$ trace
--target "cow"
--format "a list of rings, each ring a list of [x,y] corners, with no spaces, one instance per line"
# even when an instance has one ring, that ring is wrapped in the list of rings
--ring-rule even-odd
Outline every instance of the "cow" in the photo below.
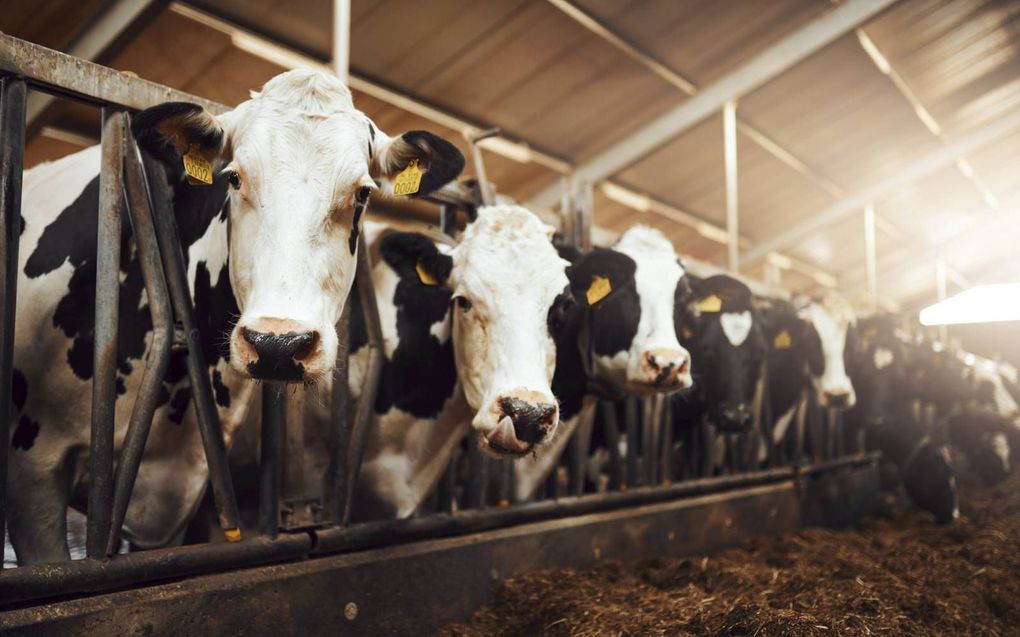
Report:
[[[449,246],[421,233],[371,228],[372,254],[378,255],[373,270],[386,357],[358,486],[355,509],[359,519],[408,516],[414,512],[433,488],[470,423],[481,449],[496,458],[523,457],[555,433],[561,412],[551,385],[558,354],[555,344],[566,315],[576,306],[565,271],[567,265],[551,243],[552,229],[525,208],[506,204],[480,208],[456,245]],[[357,310],[352,329],[351,385],[354,392],[363,372],[366,337]]]
[[[859,344],[849,363],[857,396],[856,405],[845,414],[847,436],[852,437],[862,431],[866,449],[881,451],[884,468],[883,486],[891,491],[901,484],[912,502],[931,514],[938,523],[950,522],[959,515],[956,481],[947,449],[936,441],[912,413],[909,396],[909,372],[905,349],[897,333],[895,319],[887,314],[864,318],[858,324]]]
[[[809,322],[817,333],[821,346],[823,366],[819,370],[813,366],[811,375],[818,404],[824,408],[846,409],[854,406],[856,400],[854,387],[846,370],[846,359],[855,349],[855,314],[851,305],[845,299],[830,291],[820,298],[802,302],[798,313],[801,318]]]
[[[426,194],[458,175],[464,158],[451,143],[421,130],[390,138],[354,106],[349,89],[331,74],[298,69],[278,76],[233,110],[217,116],[192,103],[163,103],[134,115],[131,130],[141,149],[164,167],[150,177],[164,180],[180,233],[199,332],[227,444],[245,419],[260,380],[315,384],[329,378],[334,370],[338,338],[334,327],[351,286],[361,222],[357,215],[381,181],[387,193],[393,178],[413,164],[422,174],[418,194]],[[23,224],[19,262],[13,390],[14,407],[8,487],[8,531],[21,564],[67,560],[66,509],[69,503],[80,509],[89,477],[89,429],[94,323],[100,148],[94,147],[25,172],[23,186]],[[124,525],[125,536],[138,548],[164,546],[178,539],[206,489],[208,472],[190,400],[184,350],[173,354]],[[151,339],[151,325],[138,258],[126,222],[122,231],[115,447],[119,452]],[[201,177],[211,177],[210,185],[190,185]]]
[[[661,232],[638,224],[627,230],[611,249],[596,248],[584,254],[575,254],[568,272],[571,290],[576,302],[574,310],[563,317],[564,327],[557,342],[557,365],[553,380],[553,391],[560,403],[561,425],[556,438],[532,455],[514,463],[514,499],[520,502],[530,499],[555,466],[567,443],[581,420],[581,411],[594,409],[597,397],[648,396],[688,390],[692,385],[690,353],[680,344],[677,332],[676,309],[677,296],[687,294],[686,273],[671,242]]]

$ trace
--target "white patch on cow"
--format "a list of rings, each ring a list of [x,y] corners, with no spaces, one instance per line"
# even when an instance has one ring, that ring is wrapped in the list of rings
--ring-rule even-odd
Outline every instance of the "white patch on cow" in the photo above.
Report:
[[[470,309],[454,309],[453,335],[456,366],[468,402],[477,412],[472,425],[481,432],[495,431],[499,419],[498,399],[512,392],[525,393],[543,402],[555,404],[550,385],[555,364],[555,347],[547,325],[548,310],[568,283],[565,271],[567,263],[559,257],[550,240],[552,229],[522,207],[501,205],[480,208],[477,219],[467,227],[460,242],[452,252],[453,266],[449,280],[455,296],[463,296],[470,304]]]
[[[733,347],[738,347],[744,343],[750,333],[753,323],[751,312],[748,310],[741,312],[732,312],[722,313],[719,318],[722,329],[727,339]]]
[[[1010,457],[1010,448],[1005,435],[1001,433],[996,433],[992,438],[992,443],[994,452],[1000,459],[1002,463],[1002,469],[1008,473],[1010,465],[1009,461]]]
[[[975,379],[979,382],[989,382],[993,388],[993,397],[995,410],[1001,416],[1011,420],[1020,415],[1020,407],[1005,386],[999,371],[999,365],[992,361],[984,360],[979,360],[973,368]]]
[[[691,386],[690,367],[690,355],[678,342],[674,320],[676,287],[685,274],[672,243],[659,231],[646,226],[639,225],[632,227],[623,234],[613,249],[630,257],[636,262],[635,285],[640,302],[640,316],[637,330],[626,358],[599,359],[603,363],[627,362],[625,368],[614,366],[601,367],[598,371],[614,382],[632,393],[643,394],[674,391]],[[670,387],[658,387],[653,384],[658,375],[657,370],[649,368],[645,362],[645,354],[653,352],[677,367],[687,363],[687,371],[679,376],[677,385]]]
[[[450,338],[450,326],[449,321],[444,319],[436,322],[431,325],[429,331],[432,336],[436,338],[439,343],[444,343]]]
[[[890,349],[883,347],[876,347],[874,351],[873,361],[876,370],[881,370],[890,365],[894,359],[894,354]]]
[[[845,368],[844,353],[848,328],[855,322],[853,310],[846,301],[830,293],[821,303],[812,302],[799,312],[800,317],[811,323],[817,332],[821,342],[824,361],[824,370],[821,376],[812,379],[823,406],[827,404],[827,396],[845,394],[849,396],[847,407],[852,407],[856,401],[855,391]]]

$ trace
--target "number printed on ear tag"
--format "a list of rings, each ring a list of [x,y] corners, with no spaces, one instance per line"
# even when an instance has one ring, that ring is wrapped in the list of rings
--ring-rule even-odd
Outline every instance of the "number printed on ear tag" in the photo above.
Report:
[[[423,172],[418,165],[418,160],[413,160],[395,179],[393,187],[393,192],[394,196],[405,196],[417,193],[419,190]]]
[[[609,279],[601,276],[595,275],[586,293],[586,298],[589,306],[593,306],[610,294],[612,290],[611,284]]]
[[[183,155],[183,166],[189,182],[192,185],[210,185],[213,183],[212,170],[212,164],[209,160],[202,156],[195,146],[191,146],[186,154]]]

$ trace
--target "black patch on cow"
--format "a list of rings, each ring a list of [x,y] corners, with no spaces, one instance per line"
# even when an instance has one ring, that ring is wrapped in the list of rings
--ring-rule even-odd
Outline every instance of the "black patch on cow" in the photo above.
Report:
[[[183,102],[168,102],[149,108],[132,116],[132,131],[140,147],[168,164],[179,162],[183,149],[177,147],[174,142],[191,144],[207,154],[216,154],[223,145],[224,135],[223,130],[218,126],[203,125],[208,115],[203,115],[204,109],[199,105]],[[174,132],[173,139],[167,136],[165,128],[172,128]]]
[[[231,404],[231,399],[229,389],[223,382],[221,372],[217,369],[213,369],[213,391],[214,389],[216,403],[222,407],[229,408]]]
[[[412,147],[408,153],[408,164],[411,159],[416,158],[422,163],[422,167],[425,171],[422,177],[418,192],[411,196],[420,197],[425,196],[457,178],[463,169],[465,162],[463,155],[453,144],[427,131],[415,130],[403,134],[401,138],[404,143]],[[400,154],[405,154],[401,149]]]
[[[592,350],[596,355],[609,356],[628,350],[637,332],[641,309],[634,279],[636,264],[631,258],[617,251],[601,248],[596,248],[579,258],[567,271],[572,292],[580,305],[587,306],[587,292],[595,276],[609,279],[612,290],[611,294],[591,308],[591,328]]]
[[[44,229],[34,250],[26,262],[24,272],[30,279],[45,275],[68,263],[73,267],[67,293],[57,302],[52,323],[72,341],[67,353],[68,364],[79,379],[88,380],[93,376],[97,223],[99,181],[98,176],[86,185],[81,194]],[[118,303],[117,396],[126,394],[125,378],[145,354],[146,337],[152,328],[148,304],[142,304],[144,284],[136,250],[132,241],[129,219],[124,218],[122,222],[119,304]],[[196,271],[195,317],[208,364],[214,366],[218,360],[230,356],[224,335],[238,314],[225,266],[215,289],[210,286],[208,269],[201,263]],[[227,184],[225,176],[217,175],[213,185],[201,188],[187,186],[180,169],[167,168],[166,174],[173,186],[172,197],[184,255],[187,261],[189,247],[207,232],[210,224],[217,215],[224,214]],[[179,391],[171,397],[169,388],[186,377],[186,367],[182,352],[175,352],[164,381],[168,386],[160,395],[160,405],[175,398],[180,402]],[[164,179],[163,170],[151,161],[147,163],[151,180]],[[155,188],[152,194],[158,197],[161,189]]]
[[[21,215],[20,218],[20,224],[19,237],[23,235],[25,231],[27,226],[26,221],[23,215]]]
[[[20,418],[11,440],[12,447],[15,449],[28,450],[33,446],[40,429],[40,424],[23,414]]]
[[[434,418],[452,394],[456,383],[456,372],[451,338],[442,343],[429,331],[435,323],[447,320],[452,292],[444,285],[426,285],[421,282],[415,268],[419,262],[441,283],[447,279],[452,269],[452,258],[441,253],[428,237],[415,233],[394,232],[381,237],[379,248],[380,257],[399,277],[393,299],[396,310],[398,343],[391,357],[384,362],[375,407],[376,413],[383,414],[395,407],[419,418]],[[351,317],[351,352],[355,351],[367,341],[358,295],[353,293]]]
[[[18,412],[23,410],[27,400],[28,390],[28,386],[27,379],[21,371],[15,368],[12,374],[12,400],[15,407]]]
[[[352,256],[355,254],[359,237],[360,227],[360,219],[367,204],[367,202],[356,202],[354,206],[353,219],[351,231],[349,237],[349,249]]]
[[[802,391],[810,382],[809,369],[815,369],[819,365],[824,366],[820,337],[814,327],[808,322],[800,318],[792,305],[783,301],[769,301],[758,313],[768,350],[767,361],[770,400],[773,422],[795,405]],[[789,346],[781,349],[776,347],[776,337],[784,330],[790,338]]]
[[[373,143],[375,139],[376,135],[376,131],[374,125],[369,119],[367,122],[370,136],[369,138],[368,149],[368,155],[370,158],[373,157],[374,153]]]
[[[187,385],[176,389],[170,402],[170,410],[168,415],[168,419],[175,424],[181,424],[185,416],[192,397],[191,386]]]
[[[556,363],[551,388],[560,405],[560,420],[568,420],[580,411],[588,384],[580,349],[583,345],[580,341],[581,326],[587,311],[586,303],[578,303],[569,287],[557,297],[549,312],[548,327],[556,348]]]

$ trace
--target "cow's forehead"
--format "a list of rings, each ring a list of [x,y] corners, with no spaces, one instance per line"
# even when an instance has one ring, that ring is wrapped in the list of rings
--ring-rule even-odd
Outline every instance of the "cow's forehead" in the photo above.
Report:
[[[476,295],[498,298],[513,294],[519,301],[530,296],[545,300],[563,290],[567,284],[564,261],[560,258],[550,240],[551,229],[528,210],[517,206],[500,205],[481,208],[477,219],[469,225],[453,253],[453,267],[451,281],[455,287]]]
[[[653,265],[657,268],[667,268],[659,275],[665,275],[671,273],[682,276],[684,272],[672,243],[659,231],[646,226],[638,225],[631,228],[622,235],[613,249],[630,257],[639,264]]]

